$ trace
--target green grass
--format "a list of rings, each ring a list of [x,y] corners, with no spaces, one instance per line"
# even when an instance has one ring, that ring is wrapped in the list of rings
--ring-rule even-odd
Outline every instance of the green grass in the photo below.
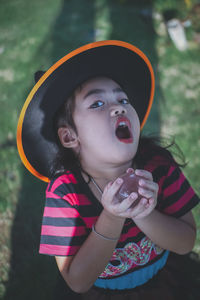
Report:
[[[17,122],[21,108],[31,88],[34,84],[33,75],[37,69],[46,69],[69,51],[83,44],[94,40],[109,39],[118,39],[133,43],[144,51],[152,62],[156,77],[156,94],[151,115],[144,129],[145,132],[161,133],[165,136],[175,136],[177,142],[185,155],[188,164],[184,171],[196,191],[200,196],[200,158],[199,154],[200,142],[199,134],[200,130],[199,116],[200,112],[199,98],[200,94],[200,57],[199,46],[193,40],[193,27],[186,29],[189,46],[188,51],[181,53],[176,49],[167,34],[161,17],[163,12],[167,10],[176,10],[179,17],[183,19],[189,15],[192,4],[198,1],[189,1],[190,6],[186,6],[186,1],[163,1],[159,0],[151,1],[111,0],[67,0],[63,1],[43,0],[28,1],[24,0],[2,0],[0,4],[0,56],[1,60],[0,73],[0,88],[1,92],[0,103],[1,110],[0,125],[0,259],[0,299],[11,300],[53,299],[53,294],[58,273],[53,257],[38,256],[38,250],[44,195],[45,184],[36,179],[26,171],[22,165],[17,153],[15,138]],[[200,208],[196,207],[194,211],[198,229],[198,238],[194,248],[196,253],[200,254],[200,223],[199,218]],[[151,10],[159,14],[157,18],[151,19]],[[194,297],[190,299],[199,299]]]
[[[159,103],[161,120],[161,134],[164,136],[174,136],[177,143],[183,152],[187,163],[187,165],[183,170],[198,195],[200,195],[199,173],[200,165],[199,148],[200,150],[200,138],[199,134],[200,130],[200,124],[199,120],[200,112],[200,107],[199,100],[200,90],[199,45],[196,44],[193,39],[192,28],[190,28],[185,30],[188,41],[188,50],[184,52],[178,51],[171,42],[167,34],[162,34],[156,43],[157,51],[159,57],[158,76],[162,90],[162,96]],[[194,209],[194,213],[198,230],[197,235],[197,239],[194,250],[200,254],[200,225],[199,216],[200,210],[199,206]]]

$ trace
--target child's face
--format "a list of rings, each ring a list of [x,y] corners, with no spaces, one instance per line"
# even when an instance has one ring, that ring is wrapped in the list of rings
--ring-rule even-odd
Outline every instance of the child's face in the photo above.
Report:
[[[90,162],[95,164],[99,163],[102,165],[116,165],[126,163],[134,158],[137,150],[140,131],[140,125],[138,116],[134,108],[129,102],[127,95],[116,82],[108,78],[103,77],[99,77],[94,79],[89,80],[83,84],[81,90],[75,92],[75,108],[73,116],[74,121],[77,131],[79,146],[79,152],[81,161],[84,165]]]

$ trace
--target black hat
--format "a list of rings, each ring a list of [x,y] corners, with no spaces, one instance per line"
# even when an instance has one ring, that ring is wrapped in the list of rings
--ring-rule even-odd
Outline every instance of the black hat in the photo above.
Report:
[[[105,76],[111,78],[121,86],[128,96],[138,114],[142,128],[148,117],[153,101],[155,81],[152,67],[148,59],[143,52],[134,46],[126,42],[111,40],[94,42],[81,47],[71,52],[62,58],[52,66],[49,70],[44,73],[36,74],[36,80],[40,78],[30,93],[22,109],[18,124],[17,133],[17,142],[19,154],[23,163],[30,172],[41,180],[48,182],[50,167],[58,150],[53,125],[53,121],[55,114],[62,105],[72,93],[77,86],[89,79],[98,76]]]

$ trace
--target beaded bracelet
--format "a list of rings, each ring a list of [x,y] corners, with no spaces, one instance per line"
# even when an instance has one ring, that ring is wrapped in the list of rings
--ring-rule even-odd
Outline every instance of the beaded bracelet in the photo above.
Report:
[[[97,235],[102,238],[106,240],[112,241],[116,241],[121,237],[113,238],[105,237],[105,236],[99,233],[95,230],[95,226],[93,223],[92,227],[92,231]]]

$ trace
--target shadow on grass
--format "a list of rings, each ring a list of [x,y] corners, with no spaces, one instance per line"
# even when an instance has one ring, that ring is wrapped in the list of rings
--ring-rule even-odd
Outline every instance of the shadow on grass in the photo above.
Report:
[[[47,256],[38,254],[40,238],[40,231],[44,204],[46,184],[40,181],[35,178],[25,170],[22,176],[23,178],[14,220],[12,228],[11,245],[11,256],[9,280],[6,286],[5,300],[22,300],[33,299],[42,300],[67,299],[76,299],[75,295],[67,288],[62,279],[57,268],[54,257]],[[41,44],[33,60],[45,61],[41,66],[42,70],[46,64],[49,68],[55,62],[70,51],[86,43],[91,41],[91,33],[94,27],[94,8],[91,0],[85,0],[85,7],[82,0],[69,0],[62,2],[62,6],[59,15],[55,17],[55,21],[46,38]]]
[[[44,202],[46,184],[40,182],[25,170],[22,186],[12,230],[12,247],[11,268],[10,275],[6,293],[4,300],[30,300],[79,299],[64,283],[57,269],[54,257],[50,257],[38,254],[40,235],[40,231]],[[47,38],[41,45],[36,56],[43,56],[45,60],[47,56],[51,64],[56,61],[68,52],[85,43],[93,41],[97,33],[95,26],[95,13],[94,2],[87,0],[83,4],[83,0],[71,0],[67,1],[63,1],[63,6]],[[123,40],[132,43],[137,46],[146,53],[153,65],[156,74],[158,60],[155,48],[155,35],[151,15],[153,3],[150,1],[104,1],[104,5],[107,6],[107,20],[111,27],[109,35],[105,38]],[[159,134],[160,123],[159,116],[159,106],[157,100],[162,98],[159,87],[159,80],[157,76],[156,80],[157,84],[156,97],[150,117],[145,128],[145,132],[151,132]],[[198,265],[195,262],[194,269]]]

